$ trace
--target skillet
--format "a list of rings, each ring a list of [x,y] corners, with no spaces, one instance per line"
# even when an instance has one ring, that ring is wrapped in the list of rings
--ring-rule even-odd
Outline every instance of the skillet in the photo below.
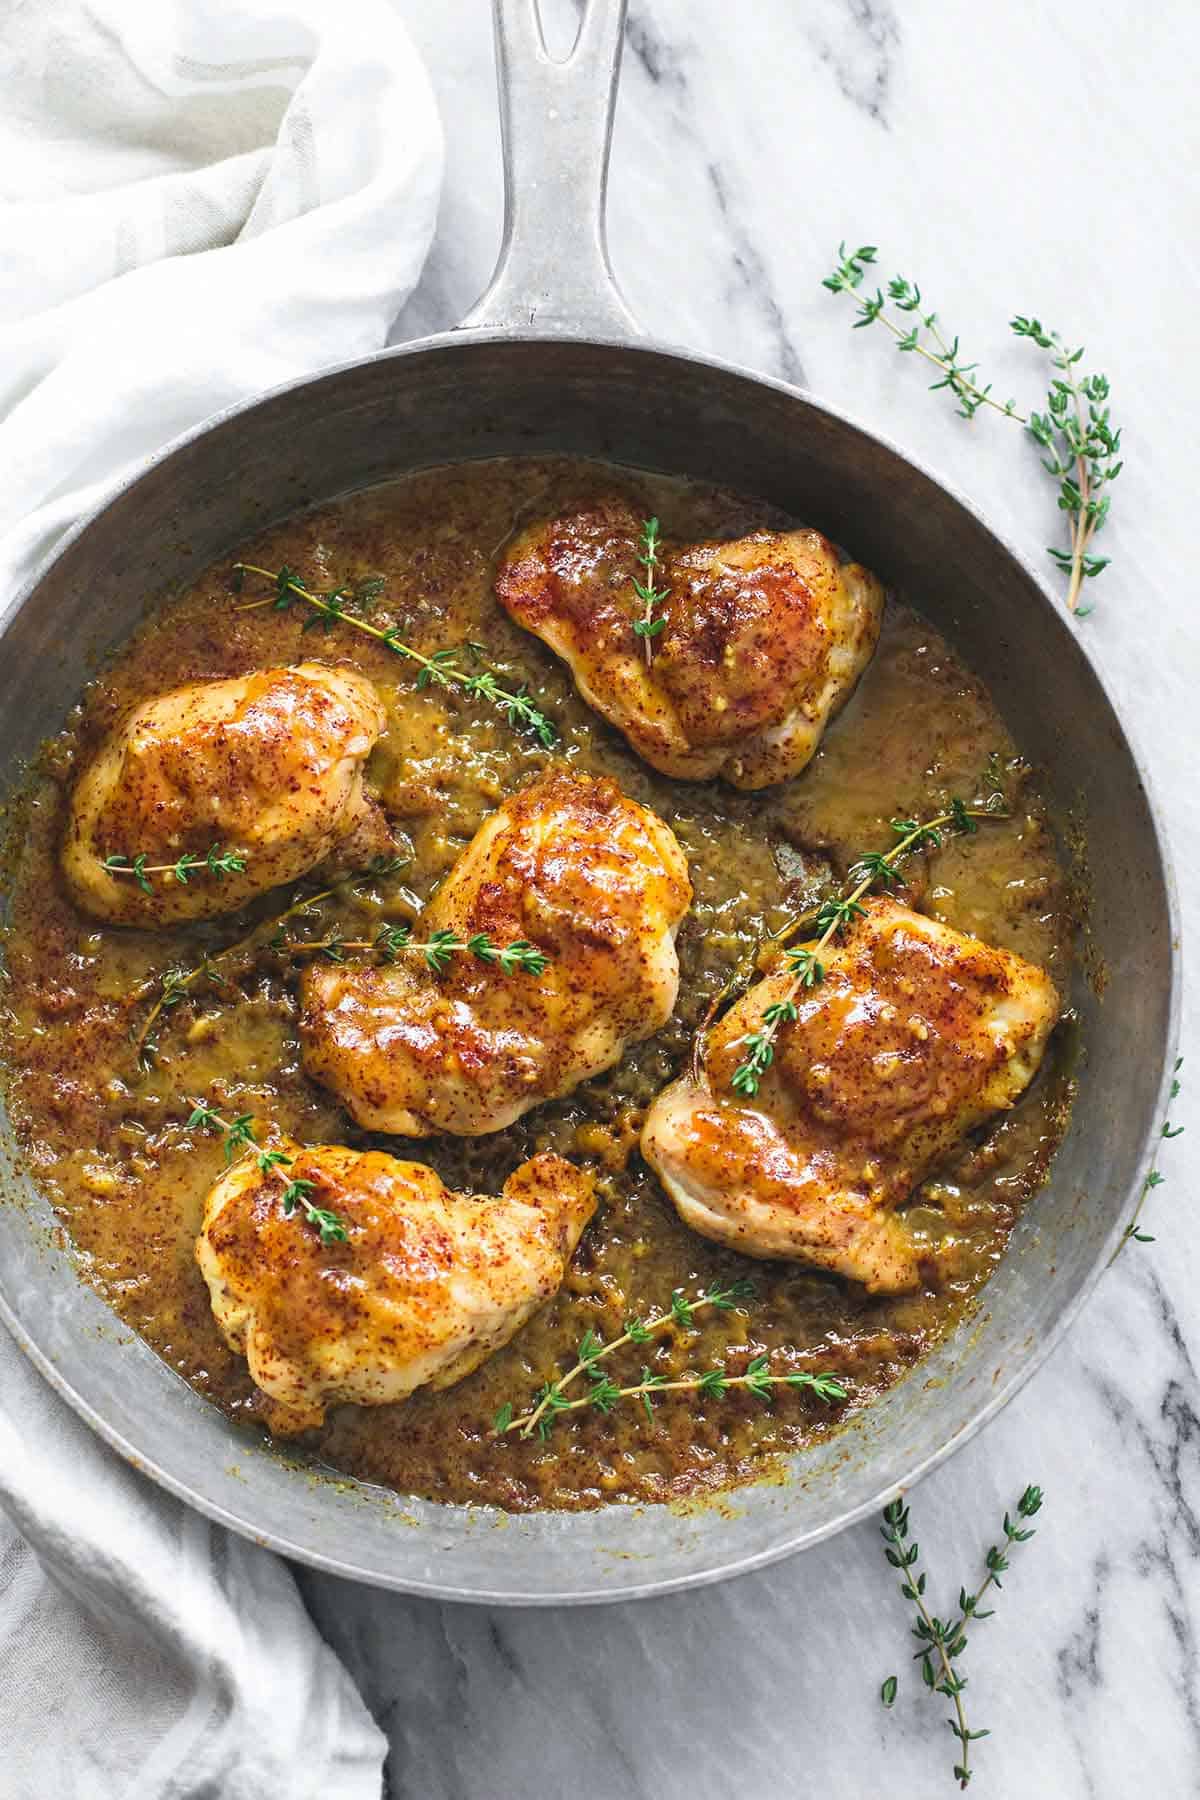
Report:
[[[345,365],[225,413],[173,443],[69,536],[31,584],[0,611],[0,801],[19,784],[25,762],[63,721],[95,663],[134,629],[147,594],[191,583],[209,562],[295,510],[431,465],[482,457],[567,453],[676,474],[750,493],[823,530],[893,586],[919,593],[922,610],[987,684],[1023,754],[1042,768],[1053,823],[1077,855],[1086,906],[1083,970],[1075,995],[1082,1052],[1078,1101],[1048,1184],[1025,1211],[976,1311],[902,1382],[830,1440],[791,1459],[781,1475],[702,1504],[514,1517],[372,1491],[249,1439],[128,1332],[80,1277],[0,1118],[0,1316],[57,1391],[122,1455],[207,1515],[277,1550],[334,1573],[410,1592],[491,1603],[586,1602],[661,1593],[742,1572],[814,1543],[865,1515],[935,1466],[1012,1397],[1055,1345],[1112,1255],[1145,1179],[1173,1068],[1179,1001],[1176,906],[1163,841],[1141,767],[1100,678],[1055,599],[973,508],[889,443],[791,386],[642,339],[612,278],[605,243],[603,198],[626,0],[589,0],[571,58],[549,60],[532,0],[494,0],[507,212],[499,265],[489,289],[460,329]],[[1104,842],[1104,863],[1086,870],[1087,842]]]

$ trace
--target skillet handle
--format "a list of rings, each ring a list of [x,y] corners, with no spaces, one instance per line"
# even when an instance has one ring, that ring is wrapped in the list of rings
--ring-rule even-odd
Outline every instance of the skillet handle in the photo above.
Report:
[[[505,188],[504,232],[497,265],[488,289],[462,322],[463,328],[495,328],[526,332],[625,338],[641,334],[621,295],[608,260],[605,219],[608,161],[627,0],[587,0],[573,52],[560,63],[547,54],[536,0],[493,0]]]

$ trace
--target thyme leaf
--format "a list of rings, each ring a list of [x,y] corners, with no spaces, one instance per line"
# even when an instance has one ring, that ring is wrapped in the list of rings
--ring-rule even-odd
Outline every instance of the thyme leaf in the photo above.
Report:
[[[349,1235],[345,1220],[335,1211],[316,1206],[309,1198],[316,1184],[304,1178],[296,1178],[284,1173],[294,1160],[281,1150],[262,1147],[256,1135],[254,1116],[247,1112],[228,1120],[216,1107],[201,1099],[194,1102],[184,1128],[222,1134],[226,1168],[246,1154],[253,1154],[259,1173],[265,1176],[277,1175],[283,1182],[280,1195],[282,1210],[290,1218],[299,1207],[309,1224],[317,1228],[322,1244],[348,1241]]]
[[[1139,1221],[1147,1199],[1152,1191],[1163,1184],[1165,1178],[1152,1163],[1145,1179],[1132,1216],[1123,1233],[1110,1260],[1109,1267],[1128,1241],[1146,1244],[1157,1242],[1155,1236],[1141,1229]],[[1175,1063],[1170,1097],[1172,1101],[1177,1098],[1181,1087],[1178,1074],[1184,1060],[1180,1056]],[[1181,1134],[1185,1127],[1174,1127],[1168,1118],[1163,1124],[1160,1135],[1163,1140],[1169,1140]]]
[[[877,247],[869,245],[848,252],[844,242],[839,245],[838,264],[821,284],[834,294],[849,294],[855,298],[857,315],[853,329],[862,329],[880,321],[893,336],[900,352],[916,354],[937,371],[939,378],[931,384],[932,391],[947,389],[958,403],[959,415],[971,420],[984,405],[1026,424],[1012,400],[1002,403],[992,395],[991,384],[981,386],[975,378],[979,365],[961,361],[959,339],[948,340],[940,328],[936,312],[925,310],[920,288],[900,275],[889,279],[886,294],[878,287],[873,295],[860,293],[869,267],[877,262]],[[888,314],[889,305],[913,322],[903,326]]]
[[[925,1598],[927,1573],[918,1570],[919,1545],[909,1542],[909,1509],[899,1497],[884,1508],[880,1530],[888,1563],[901,1574],[901,1594],[916,1607],[912,1633],[919,1643],[913,1659],[920,1661],[923,1686],[952,1700],[954,1711],[948,1722],[960,1748],[952,1771],[962,1790],[967,1787],[972,1777],[970,1745],[991,1734],[986,1728],[969,1729],[962,1696],[968,1680],[955,1663],[967,1646],[967,1624],[992,1617],[992,1610],[981,1611],[981,1603],[990,1589],[1001,1587],[1001,1576],[1008,1572],[1011,1549],[1036,1535],[1028,1522],[1040,1511],[1044,1498],[1041,1488],[1030,1484],[1017,1501],[1015,1522],[1007,1512],[1003,1522],[1004,1543],[991,1545],[986,1554],[984,1578],[972,1593],[960,1587],[957,1615],[945,1620],[930,1612]],[[879,1691],[884,1706],[890,1708],[897,1694],[898,1678],[890,1674]]]
[[[992,790],[983,805],[971,805],[953,796],[946,811],[929,820],[892,819],[891,825],[899,840],[885,853],[869,853],[857,859],[849,871],[850,892],[823,902],[810,922],[815,942],[786,949],[783,962],[790,979],[781,997],[763,1009],[758,1028],[738,1040],[745,1054],[730,1078],[731,1090],[747,1099],[757,1095],[763,1077],[774,1061],[776,1037],[781,1025],[797,1020],[799,994],[822,984],[827,972],[819,954],[866,912],[860,901],[875,886],[894,887],[898,861],[920,848],[940,848],[945,831],[972,834],[978,830],[977,820],[1009,817],[1003,791]],[[693,1060],[693,1075],[698,1081],[703,1075],[704,1040],[715,1013],[711,1009],[697,1037]]]
[[[846,1400],[849,1391],[831,1374],[800,1371],[770,1373],[766,1355],[755,1358],[740,1375],[717,1366],[672,1380],[643,1366],[640,1380],[621,1387],[602,1370],[592,1370],[590,1392],[574,1399],[565,1399],[559,1386],[546,1385],[538,1394],[536,1410],[514,1420],[510,1406],[500,1410],[495,1427],[498,1436],[517,1428],[525,1438],[533,1429],[544,1442],[555,1419],[561,1414],[586,1409],[610,1413],[623,1399],[639,1400],[648,1419],[653,1419],[654,1396],[666,1392],[696,1392],[713,1399],[722,1399],[732,1390],[745,1389],[763,1402],[769,1401],[775,1387],[784,1386],[808,1391],[828,1405]],[[523,1428],[525,1421],[532,1421],[529,1431]]]
[[[404,953],[419,953],[432,972],[443,974],[456,954],[469,955],[489,966],[497,966],[505,976],[521,972],[537,976],[545,970],[549,960],[546,954],[527,940],[519,939],[504,945],[496,944],[487,932],[478,932],[462,939],[450,930],[435,930],[427,942],[414,941],[410,927],[405,925],[386,925],[373,940],[346,940],[336,929],[325,937],[313,940],[282,940],[275,947],[288,956],[318,955],[341,962],[346,952],[375,952],[383,963],[394,963]]]
[[[1008,321],[1011,332],[1049,354],[1052,371],[1043,412],[1020,413],[1012,400],[1001,403],[977,377],[977,364],[961,361],[958,337],[948,342],[933,311],[926,311],[919,287],[899,274],[872,294],[862,288],[869,269],[878,259],[875,245],[850,251],[841,243],[836,268],[821,284],[831,292],[853,296],[856,302],[855,330],[880,322],[894,337],[899,351],[918,355],[940,373],[932,389],[947,389],[957,401],[959,415],[970,420],[985,405],[1024,426],[1043,453],[1042,466],[1058,484],[1057,507],[1067,516],[1068,547],[1050,546],[1047,553],[1067,579],[1066,604],[1070,613],[1087,616],[1078,606],[1083,582],[1100,575],[1110,562],[1090,547],[1109,516],[1110,497],[1104,490],[1121,474],[1121,429],[1112,423],[1109,380],[1103,373],[1082,373],[1083,346],[1073,348],[1035,317],[1016,314]]]
[[[628,1318],[623,1332],[605,1345],[590,1327],[578,1345],[575,1364],[560,1378],[542,1384],[528,1410],[518,1415],[510,1402],[501,1407],[494,1418],[494,1431],[499,1437],[515,1431],[525,1440],[535,1434],[544,1441],[558,1415],[589,1408],[607,1413],[625,1398],[639,1401],[648,1419],[653,1417],[654,1395],[667,1391],[695,1391],[718,1399],[731,1389],[743,1388],[766,1402],[776,1386],[807,1390],[827,1405],[847,1399],[847,1390],[832,1374],[803,1371],[771,1373],[767,1355],[755,1356],[740,1375],[718,1367],[672,1380],[643,1366],[639,1381],[620,1387],[599,1364],[628,1344],[646,1345],[670,1329],[693,1330],[698,1312],[741,1310],[754,1293],[753,1282],[740,1278],[723,1287],[716,1284],[693,1298],[676,1289],[667,1308],[647,1318]],[[583,1375],[592,1383],[590,1391],[570,1400],[566,1391]]]
[[[346,589],[335,589],[325,593],[312,593],[286,564],[276,572],[243,562],[234,564],[234,576],[253,574],[273,584],[275,591],[273,600],[244,603],[240,610],[250,610],[262,604],[286,611],[298,600],[313,607],[328,631],[340,622],[375,639],[395,655],[418,665],[417,687],[459,688],[468,698],[480,698],[499,707],[512,727],[527,730],[547,749],[557,743],[558,729],[530,698],[524,684],[514,690],[500,685],[493,670],[471,673],[457,662],[458,649],[441,649],[425,655],[403,641],[396,630],[375,625],[344,606]],[[472,644],[463,648],[477,655],[481,647]]]
[[[231,990],[232,984],[217,966],[263,943],[279,948],[283,940],[283,927],[288,919],[317,906],[347,889],[375,880],[386,879],[407,865],[407,858],[378,856],[370,864],[318,893],[306,895],[294,890],[294,897],[283,912],[255,926],[251,931],[187,970],[168,969],[159,980],[142,987],[134,996],[135,1001],[146,998],[158,988],[157,996],[144,1020],[132,1035],[140,1065],[144,1068],[151,1066],[158,1054],[157,1032],[162,1016],[183,1001],[203,979]],[[414,898],[412,905],[415,913],[420,907]]]
[[[190,875],[203,871],[220,881],[225,875],[242,872],[246,866],[245,858],[236,851],[222,851],[218,844],[213,844],[204,856],[185,854],[172,863],[149,865],[144,852],[132,857],[123,853],[110,854],[102,860],[102,867],[111,875],[129,875],[143,892],[152,895],[154,888],[149,876],[162,874],[182,885],[188,885]]]
[[[639,541],[638,562],[645,568],[645,578],[633,577],[632,583],[636,596],[642,604],[642,613],[633,623],[634,633],[643,640],[646,663],[651,666],[653,639],[665,630],[666,618],[657,610],[669,597],[669,588],[656,588],[655,581],[660,559],[659,552],[660,530],[657,516],[644,520]]]

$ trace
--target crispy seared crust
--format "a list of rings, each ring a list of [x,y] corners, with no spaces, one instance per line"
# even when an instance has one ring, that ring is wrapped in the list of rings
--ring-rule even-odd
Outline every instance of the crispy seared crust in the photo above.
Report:
[[[683,780],[722,776],[740,788],[757,789],[798,773],[813,756],[829,718],[844,704],[877,644],[884,598],[880,584],[860,566],[842,562],[830,542],[816,531],[758,532],[739,540],[663,547],[659,586],[667,588],[664,631],[654,639],[651,664],[632,625],[642,610],[634,590],[640,521],[626,502],[612,499],[525,528],[509,546],[496,577],[496,596],[513,618],[541,638],[570,665],[582,696],[657,770]]]
[[[355,671],[319,664],[262,670],[241,678],[192,684],[146,702],[124,719],[84,770],[74,790],[61,857],[71,895],[84,910],[111,923],[159,926],[233,911],[257,894],[298,877],[351,843],[360,865],[392,844],[385,818],[363,785],[363,766],[386,721],[372,682]],[[128,876],[113,876],[102,867],[108,854],[144,854],[150,865],[172,863],[185,854],[204,856],[214,844],[244,857],[245,871],[217,878],[199,871],[186,884],[158,875],[148,895]]]
[[[652,1105],[642,1136],[642,1153],[658,1173],[686,1224],[749,1255],[805,1261],[864,1282],[869,1291],[902,1292],[918,1281],[918,1251],[894,1208],[965,1132],[1014,1102],[1033,1078],[1060,1008],[1055,987],[1045,972],[1012,953],[997,950],[883,897],[867,902],[867,913],[838,947],[825,954],[826,980],[798,997],[798,1018],[778,1029],[775,1057],[753,1101],[740,1102],[729,1082],[766,1007],[786,995],[790,978],[785,968],[766,976],[735,1004],[713,1032],[707,1062],[709,1089],[676,1081]]]
[[[401,1400],[422,1384],[443,1388],[463,1378],[512,1337],[558,1286],[595,1205],[592,1177],[556,1155],[537,1155],[516,1169],[498,1198],[453,1194],[426,1165],[333,1145],[306,1148],[284,1139],[271,1145],[292,1158],[286,1176],[311,1182],[311,1202],[339,1214],[348,1229],[348,1242],[325,1244],[300,1211],[284,1215],[280,1170],[263,1175],[250,1156],[225,1173],[210,1192],[196,1252],[219,1326],[231,1348],[246,1357],[253,1380],[269,1399],[271,1429],[285,1435],[320,1425],[328,1405],[349,1401],[368,1406]]]
[[[542,975],[502,972],[460,956],[444,974],[434,975],[415,959],[384,965],[313,966],[303,975],[301,1038],[306,1070],[338,1094],[361,1125],[413,1137],[443,1130],[471,1136],[502,1129],[530,1108],[617,1062],[626,1044],[654,1034],[672,1013],[679,981],[674,936],[692,898],[685,857],[668,826],[605,778],[584,777],[560,765],[506,801],[478,832],[418,923],[419,937],[447,928],[463,938],[486,931],[495,944],[528,939],[550,959]]]

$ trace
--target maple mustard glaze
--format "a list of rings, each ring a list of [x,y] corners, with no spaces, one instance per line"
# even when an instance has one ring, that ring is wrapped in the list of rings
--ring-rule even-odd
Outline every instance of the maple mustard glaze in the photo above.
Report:
[[[639,1406],[567,1415],[544,1444],[489,1435],[499,1405],[523,1402],[568,1361],[587,1327],[612,1337],[629,1315],[659,1310],[672,1293],[750,1273],[758,1289],[748,1313],[702,1314],[697,1332],[614,1358],[613,1374],[634,1381],[644,1360],[666,1377],[768,1350],[777,1371],[819,1365],[840,1371],[858,1407],[895,1381],[963,1314],[996,1264],[1020,1208],[1041,1181],[1065,1123],[1070,1091],[1060,1033],[1040,1079],[1013,1112],[966,1144],[907,1203],[911,1225],[940,1255],[940,1286],[892,1298],[786,1263],[748,1263],[684,1229],[635,1148],[648,1101],[681,1069],[695,1023],[737,957],[866,850],[889,847],[891,817],[932,815],[952,792],[974,797],[988,753],[1016,754],[985,689],[914,610],[891,599],[876,657],[807,772],[759,794],[656,776],[577,696],[564,666],[500,612],[490,592],[497,552],[519,523],[616,489],[675,536],[731,536],[787,521],[732,495],[568,461],[514,460],[437,469],[299,516],[243,548],[246,561],[293,568],[314,589],[377,575],[387,579],[376,613],[422,652],[477,639],[559,724],[562,754],[576,767],[605,773],[670,822],[689,860],[696,901],[679,934],[680,996],[672,1022],[613,1069],[490,1138],[405,1141],[399,1153],[427,1160],[451,1188],[490,1193],[533,1151],[555,1151],[598,1169],[600,1205],[559,1294],[500,1352],[459,1386],[388,1407],[338,1409],[307,1443],[325,1464],[403,1492],[512,1508],[589,1508],[613,1499],[658,1500],[748,1479],[774,1454],[836,1427],[840,1413],[782,1388],[768,1409],[746,1395],[664,1397],[649,1424]],[[376,681],[388,719],[367,771],[413,860],[401,876],[342,897],[323,917],[358,939],[394,915],[398,882],[425,899],[499,801],[546,763],[546,752],[489,706],[416,686],[406,665],[348,626],[302,632],[311,611],[238,610],[227,559],[149,612],[144,626],[87,689],[65,731],[46,746],[19,817],[1,1052],[13,1119],[31,1172],[51,1198],[79,1251],[82,1272],[173,1367],[231,1415],[257,1425],[257,1401],[244,1364],[221,1340],[192,1251],[206,1192],[223,1166],[219,1142],[180,1130],[194,1096],[273,1120],[299,1141],[396,1148],[359,1130],[300,1069],[294,969],[270,951],[234,964],[237,997],[204,984],[166,1020],[156,1066],[141,1073],[129,1036],[146,1009],[131,996],[166,967],[188,967],[286,905],[286,889],[233,916],[156,932],[103,927],[72,910],[57,864],[66,800],[76,771],[125,709],[181,684],[301,661],[347,662]],[[1040,963],[1068,991],[1072,927],[1067,889],[1031,774],[1016,774],[1014,817],[908,863],[908,900],[952,925]]]

